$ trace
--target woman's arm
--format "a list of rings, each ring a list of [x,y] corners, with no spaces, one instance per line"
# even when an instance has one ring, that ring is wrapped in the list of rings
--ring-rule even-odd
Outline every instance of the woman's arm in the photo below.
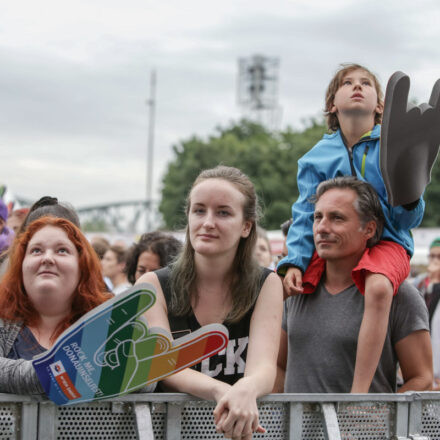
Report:
[[[258,390],[257,398],[271,391],[275,381],[281,329],[281,325],[283,306],[283,293],[281,279],[274,273],[269,275],[263,285],[252,316],[250,328],[249,342],[244,379],[251,379],[255,381],[255,389]]]
[[[44,394],[43,389],[39,381],[31,361],[21,359],[15,360],[6,358],[21,328],[21,324],[17,323],[6,323],[0,319],[0,392],[19,394]]]
[[[8,323],[0,319],[0,392],[25,395],[28,394],[44,394],[44,391],[39,381],[31,361],[22,359],[15,360],[6,358],[19,332],[22,325],[19,323]]]
[[[254,310],[251,321],[247,357],[244,377],[235,383],[232,387],[220,400],[214,412],[218,430],[234,437],[240,435],[248,435],[258,428],[258,411],[256,401],[258,397],[271,392],[273,388],[277,371],[277,358],[280,341],[281,323],[283,304],[283,293],[281,281],[276,274],[270,274],[263,285]]]
[[[4,357],[0,357],[0,392],[25,395],[32,394],[44,394],[44,391],[39,381],[31,361],[20,359],[16,360],[8,359]]]

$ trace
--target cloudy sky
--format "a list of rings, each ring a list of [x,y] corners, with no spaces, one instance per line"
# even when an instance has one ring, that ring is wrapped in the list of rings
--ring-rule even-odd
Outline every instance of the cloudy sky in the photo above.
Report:
[[[434,81],[440,77],[440,8],[438,0],[323,0],[224,0],[217,2],[202,0],[99,0],[4,0],[0,5],[0,184],[6,184],[12,193],[30,199],[53,194],[77,207],[115,201],[145,198],[146,149],[148,132],[149,75],[152,69],[157,71],[154,186],[157,195],[167,162],[173,158],[172,146],[194,134],[204,137],[214,132],[216,125],[227,125],[241,116],[236,101],[238,58],[259,54],[280,59],[279,102],[282,108],[282,128],[289,125],[300,129],[303,120],[320,114],[325,87],[340,62],[357,62],[366,65],[378,74],[383,84],[394,71],[401,70],[411,77],[411,96],[421,101],[427,101]]]

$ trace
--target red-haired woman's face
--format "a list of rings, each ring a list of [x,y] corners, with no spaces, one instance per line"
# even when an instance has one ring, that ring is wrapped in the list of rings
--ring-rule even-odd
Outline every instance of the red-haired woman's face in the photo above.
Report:
[[[52,316],[59,316],[70,312],[74,293],[79,283],[80,275],[78,251],[63,229],[53,226],[45,226],[36,232],[29,241],[22,265],[23,281],[26,292],[35,309],[41,314]]]

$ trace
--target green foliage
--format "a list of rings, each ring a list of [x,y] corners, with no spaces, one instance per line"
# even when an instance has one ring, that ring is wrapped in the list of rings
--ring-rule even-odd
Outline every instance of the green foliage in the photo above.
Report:
[[[260,125],[244,120],[227,128],[217,127],[217,133],[205,141],[195,136],[173,147],[176,158],[169,164],[167,172],[163,180],[162,200],[159,208],[163,216],[167,228],[178,229],[186,225],[184,212],[185,200],[191,185],[201,170],[221,164],[239,168],[250,177],[255,186],[263,208],[264,216],[261,223],[266,229],[278,229],[280,224],[291,216],[291,205],[298,195],[296,182],[297,168],[297,160],[321,138],[326,129],[322,121],[311,120],[308,127],[301,131],[296,131],[289,128],[283,132],[273,134]]]
[[[427,187],[424,197],[426,204],[425,215],[421,226],[426,227],[440,227],[440,162],[439,164],[440,158],[439,156],[434,164],[431,174],[431,183]]]
[[[210,136],[208,140],[203,140],[195,136],[174,146],[175,158],[169,165],[163,181],[162,201],[159,208],[163,216],[167,228],[175,230],[184,227],[186,222],[184,213],[185,201],[191,185],[201,170],[214,167],[219,164],[238,167],[250,177],[256,188],[264,214],[261,224],[268,229],[278,229],[281,223],[291,217],[291,206],[298,196],[296,179],[297,173],[297,161],[320,139],[327,129],[323,120],[311,119],[303,130],[294,130],[290,128],[275,134],[264,129],[261,125],[244,120],[225,128],[217,127],[215,135]],[[440,166],[437,161],[432,170],[432,180],[425,193],[426,209],[422,227],[440,227]]]

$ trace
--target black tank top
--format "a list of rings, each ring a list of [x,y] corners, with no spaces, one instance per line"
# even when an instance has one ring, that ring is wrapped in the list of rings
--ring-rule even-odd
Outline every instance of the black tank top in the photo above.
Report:
[[[226,348],[217,354],[192,367],[194,369],[222,381],[232,385],[241,378],[244,374],[249,336],[250,323],[255,303],[238,323],[222,323],[229,330],[229,342]],[[172,271],[167,267],[155,271],[160,283],[167,303],[168,311],[168,317],[171,330],[174,339],[184,336],[200,328],[201,327],[192,311],[190,315],[181,317],[172,315],[169,310],[171,301],[170,276]],[[260,284],[259,285],[260,290],[268,275],[274,272],[266,268],[261,268]]]

